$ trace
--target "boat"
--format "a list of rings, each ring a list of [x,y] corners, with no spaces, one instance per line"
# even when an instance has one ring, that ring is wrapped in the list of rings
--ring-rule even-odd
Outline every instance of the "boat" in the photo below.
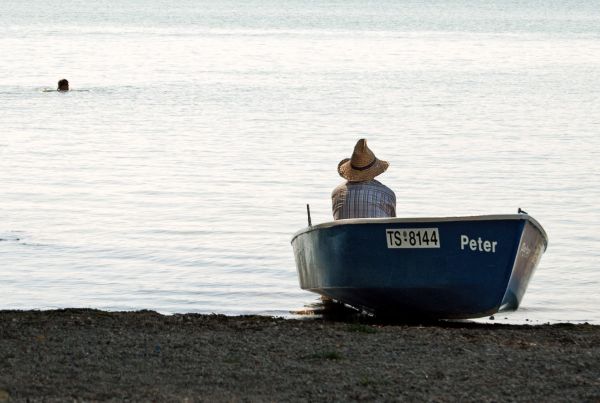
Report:
[[[292,240],[300,287],[349,306],[379,315],[444,319],[462,319],[488,316],[500,311],[515,310],[519,307],[530,280],[548,244],[547,234],[539,223],[527,213],[455,217],[419,218],[383,218],[347,219],[311,225],[309,212],[309,226],[295,233]]]

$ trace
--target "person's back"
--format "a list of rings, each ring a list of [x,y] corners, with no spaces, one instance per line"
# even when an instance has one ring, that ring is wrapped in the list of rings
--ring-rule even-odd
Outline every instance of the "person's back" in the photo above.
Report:
[[[394,192],[389,188],[378,181],[373,179],[368,181],[358,182],[350,182],[342,183],[333,190],[332,195],[332,207],[334,220],[353,218],[364,218],[395,217],[396,198]]]
[[[344,159],[338,165],[338,173],[348,181],[337,186],[332,193],[332,210],[334,219],[396,217],[396,198],[394,193],[391,189],[374,179],[378,175],[384,172],[389,166],[388,162],[377,159],[373,153],[368,147],[365,139],[360,139],[357,143],[351,158]]]

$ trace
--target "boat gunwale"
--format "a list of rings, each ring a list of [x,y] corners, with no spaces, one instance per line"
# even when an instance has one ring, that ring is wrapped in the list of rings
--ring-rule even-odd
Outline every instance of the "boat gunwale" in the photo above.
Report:
[[[548,236],[540,223],[528,214],[497,214],[495,215],[461,216],[443,217],[404,217],[382,218],[365,218],[343,219],[323,223],[303,228],[295,233],[291,240],[291,244],[299,235],[321,229],[344,225],[392,223],[394,224],[401,223],[412,223],[449,222],[478,221],[520,220],[530,221],[529,222],[540,231],[545,241],[544,250],[546,250],[548,245]]]

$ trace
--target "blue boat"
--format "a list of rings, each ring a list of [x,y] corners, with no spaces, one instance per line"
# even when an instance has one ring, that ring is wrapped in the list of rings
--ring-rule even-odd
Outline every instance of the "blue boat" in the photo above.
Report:
[[[548,237],[540,224],[527,214],[429,218],[388,218],[340,220],[307,227],[293,235],[292,243],[301,288],[360,309],[379,314],[403,317],[456,318],[470,318],[486,316],[504,310],[514,310],[518,308],[534,271],[547,247]]]

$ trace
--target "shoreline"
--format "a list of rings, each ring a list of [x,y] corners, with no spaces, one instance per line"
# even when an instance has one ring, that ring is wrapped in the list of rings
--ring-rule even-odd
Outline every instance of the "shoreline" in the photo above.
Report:
[[[585,324],[519,325],[465,322],[389,323],[367,320],[286,319],[266,316],[234,316],[191,314],[162,315],[152,311],[110,312],[88,309],[63,309],[48,311],[0,311],[0,401],[80,400],[239,401],[370,401],[417,400],[440,401],[512,401],[551,400],[600,401],[600,326]]]

